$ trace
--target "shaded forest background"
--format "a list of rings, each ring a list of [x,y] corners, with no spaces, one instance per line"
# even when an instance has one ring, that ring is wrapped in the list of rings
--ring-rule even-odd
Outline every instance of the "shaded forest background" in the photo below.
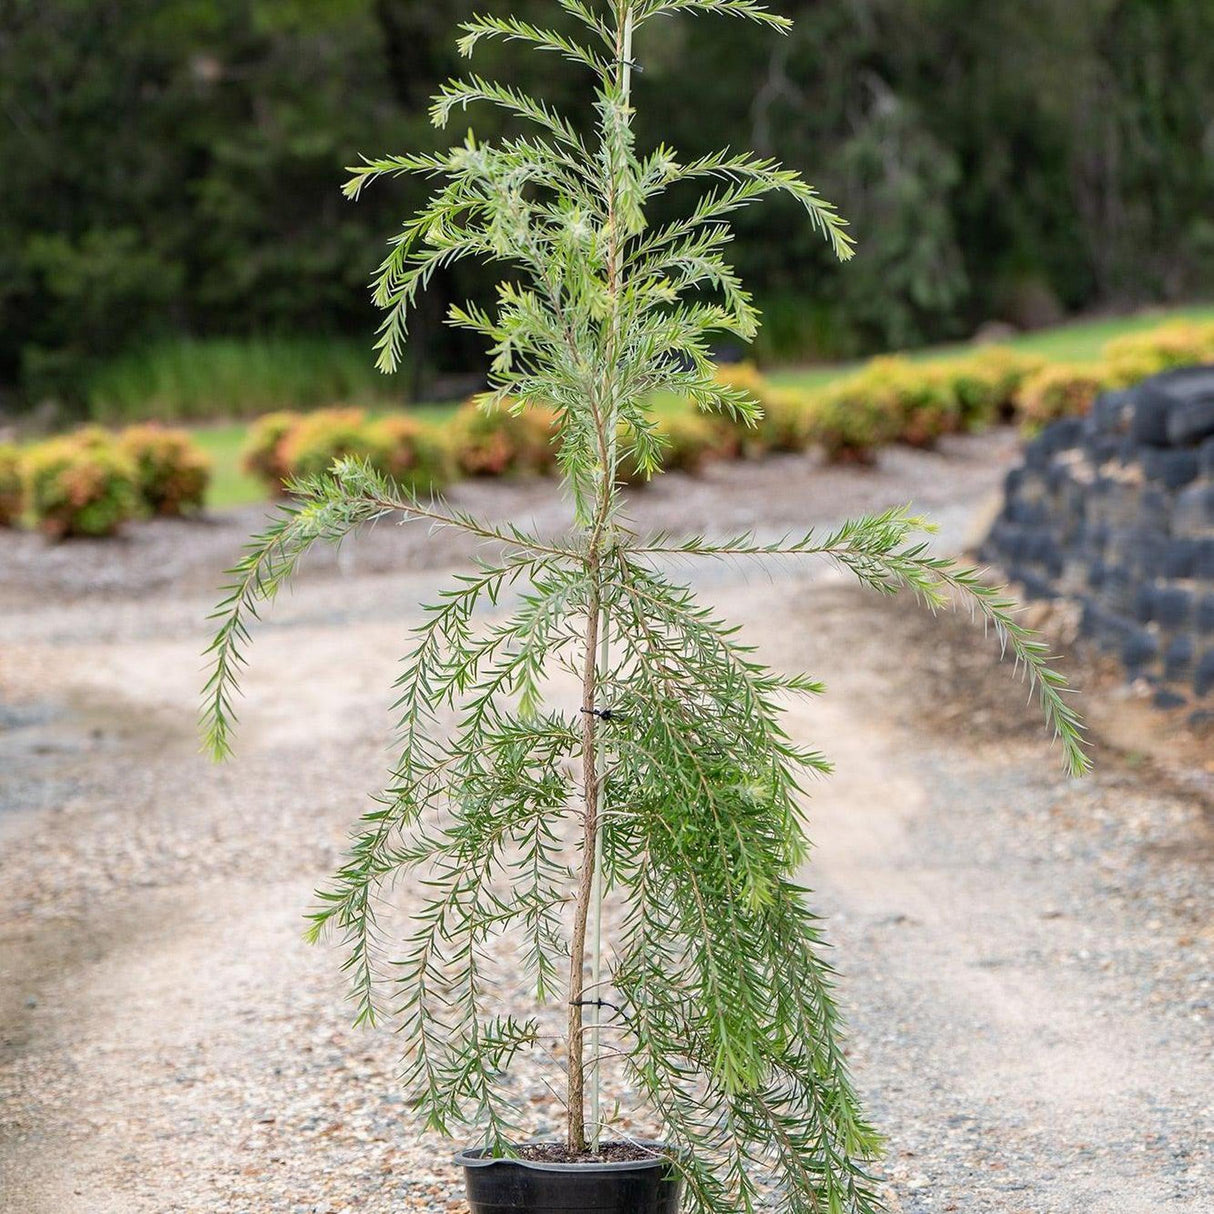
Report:
[[[743,216],[736,261],[768,314],[761,357],[837,358],[968,335],[989,319],[1034,327],[1073,312],[1214,295],[1214,5],[1208,0],[777,0],[771,6],[799,23],[787,40],[714,20],[666,22],[645,39],[637,96],[643,142],[663,139],[688,156],[725,144],[775,155],[805,173],[851,219],[861,252],[847,268],[832,266],[801,216],[776,204]],[[464,68],[454,49],[454,23],[475,11],[507,11],[559,27],[563,14],[547,0],[0,0],[0,385],[17,404],[82,399],[97,368],[140,343],[191,337],[291,334],[368,337],[375,321],[365,286],[387,239],[414,201],[407,183],[373,189],[355,206],[339,196],[344,167],[360,155],[436,147],[463,137],[463,125],[435,133],[425,116],[428,98],[441,79]],[[415,328],[412,390],[426,391],[436,374],[478,366],[479,355],[440,323],[446,302],[479,290],[488,276],[465,266],[438,285]],[[476,66],[572,105],[584,102],[584,80],[571,68],[506,51],[489,48]],[[479,135],[493,134],[499,119],[486,109],[468,115]]]

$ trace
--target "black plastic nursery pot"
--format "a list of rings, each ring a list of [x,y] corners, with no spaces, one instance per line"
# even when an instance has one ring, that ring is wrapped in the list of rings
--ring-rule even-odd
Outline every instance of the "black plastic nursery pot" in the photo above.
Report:
[[[532,1211],[541,1214],[583,1214],[586,1210],[609,1214],[678,1214],[682,1178],[661,1146],[646,1144],[654,1150],[653,1158],[597,1163],[555,1163],[493,1158],[482,1148],[461,1151],[454,1160],[464,1168],[466,1188],[471,1214],[503,1214]]]

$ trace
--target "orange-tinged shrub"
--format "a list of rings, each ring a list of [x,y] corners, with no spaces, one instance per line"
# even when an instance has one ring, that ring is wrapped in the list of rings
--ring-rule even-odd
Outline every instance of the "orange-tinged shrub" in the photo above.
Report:
[[[20,522],[23,510],[24,498],[21,473],[21,455],[16,447],[8,444],[0,444],[0,526],[11,527]]]
[[[92,429],[73,435],[50,440],[26,450],[22,460],[22,470],[30,511],[40,529],[53,538],[76,536],[109,536],[139,511],[138,474],[133,460],[103,431]]]
[[[370,421],[361,409],[335,408],[307,414],[280,412],[264,416],[252,426],[242,454],[242,466],[265,482],[275,493],[286,493],[286,483],[296,477],[325,473],[336,459],[349,455],[362,457],[379,470],[413,491],[426,492],[443,487],[450,479],[451,461],[443,431],[403,414],[392,414]]]
[[[317,411],[303,416],[287,432],[282,439],[280,456],[289,478],[310,477],[325,474],[337,459],[348,456],[362,457],[375,464],[385,459],[384,443],[368,424],[365,411],[355,408],[335,408]]]
[[[960,423],[960,406],[944,367],[925,364],[914,364],[900,357],[876,358],[859,371],[824,388],[812,399],[810,433],[832,461],[872,462],[877,448],[896,440],[916,446],[930,446],[942,435],[956,430]]]
[[[938,364],[914,363],[901,359],[875,359],[866,372],[878,390],[888,394],[891,408],[899,418],[899,440],[911,446],[930,447],[943,435],[956,432],[961,427],[961,409],[952,380],[946,368]]]
[[[460,473],[473,477],[490,477],[547,474],[555,468],[557,456],[555,441],[556,415],[552,410],[532,405],[517,410],[508,402],[489,410],[481,406],[481,398],[473,398],[460,409],[450,424],[449,434],[453,459]]]
[[[1112,385],[1109,369],[1099,364],[1055,364],[1047,366],[1024,381],[1017,394],[1018,414],[1027,426],[1035,428],[1064,417],[1086,414],[1090,409],[1097,395]]]
[[[302,419],[302,414],[280,411],[261,416],[251,426],[241,453],[241,464],[244,470],[260,478],[275,495],[285,494],[285,482],[291,475],[284,456],[284,444],[287,437]]]
[[[1011,421],[1015,414],[1017,393],[1022,383],[1046,365],[1044,358],[1000,346],[989,346],[966,358],[940,365],[949,376],[959,406],[962,425],[970,429],[978,429],[999,421]]]
[[[211,473],[210,459],[194,443],[188,431],[151,425],[127,428],[118,439],[119,448],[131,459],[136,470],[139,492],[144,504],[153,515],[164,517],[179,516],[202,508]]]
[[[450,455],[442,434],[436,429],[413,418],[402,415],[391,415],[371,423],[369,429],[370,443],[375,452],[371,458],[376,468],[412,491],[420,494],[441,489],[450,479]]]
[[[762,409],[763,415],[754,427],[723,415],[719,423],[724,432],[732,437],[738,453],[752,458],[771,452],[803,452],[809,444],[808,405],[804,394],[796,390],[778,387],[763,376],[752,363],[744,363],[720,365],[717,370],[717,379],[727,386],[746,392]]]
[[[1177,322],[1144,332],[1125,335],[1106,344],[1103,354],[1111,375],[1110,382],[1118,386],[1126,387],[1166,370],[1214,361],[1214,324],[1201,324],[1190,322]]]
[[[879,399],[862,383],[844,379],[814,394],[809,401],[808,424],[810,440],[821,448],[828,462],[870,464],[875,462],[877,451],[897,438],[899,430],[899,419],[889,406],[888,401]]]
[[[718,418],[696,411],[664,414],[655,419],[653,433],[661,448],[660,467],[657,471],[678,471],[697,476],[710,461],[736,455],[736,449],[728,435],[723,434]],[[634,450],[625,436],[625,448],[618,470],[619,479],[625,484],[644,484],[649,478],[636,459]]]

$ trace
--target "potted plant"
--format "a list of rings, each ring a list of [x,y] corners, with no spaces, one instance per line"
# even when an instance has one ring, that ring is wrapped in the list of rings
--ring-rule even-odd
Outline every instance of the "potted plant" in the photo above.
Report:
[[[758,406],[715,375],[709,344],[722,333],[752,339],[759,316],[724,256],[732,213],[772,192],[792,196],[843,260],[852,250],[841,219],[799,176],[768,160],[727,152],[684,161],[666,146],[639,152],[632,134],[633,37],[652,21],[681,14],[730,14],[782,31],[789,23],[750,0],[556,0],[564,25],[551,31],[511,17],[481,16],[463,25],[463,53],[487,38],[520,41],[585,67],[595,90],[591,135],[538,100],[477,76],[448,83],[434,101],[435,122],[487,101],[532,124],[532,133],[487,144],[470,137],[446,153],[389,157],[358,166],[345,192],[353,198],[374,178],[409,173],[442,179],[428,205],[406,224],[379,271],[374,297],[385,312],[378,350],[385,371],[398,365],[410,305],[438,269],[466,257],[508,265],[495,305],[453,308],[450,321],[483,335],[492,350],[491,387],[482,407],[551,411],[571,523],[557,538],[488,523],[396,485],[354,457],[296,483],[271,526],[249,546],[218,613],[203,715],[210,751],[228,755],[237,680],[251,617],[290,579],[311,543],[339,539],[385,516],[459,530],[480,543],[485,556],[427,608],[397,685],[399,761],[312,919],[313,937],[332,927],[343,937],[359,1022],[396,1014],[405,1046],[404,1084],[426,1127],[475,1137],[461,1156],[473,1209],[675,1211],[683,1189],[693,1210],[874,1211],[879,1202],[867,1169],[881,1149],[849,1082],[819,929],[797,876],[806,858],[800,780],[829,766],[782,727],[785,698],[820,693],[814,679],[769,671],[672,571],[691,559],[827,558],[882,594],[908,589],[932,607],[963,598],[991,625],[1032,681],[1072,771],[1085,769],[1078,722],[1043,644],[1015,623],[1011,603],[969,570],[927,549],[921,521],[897,509],[784,542],[647,537],[629,528],[619,468],[660,469],[663,443],[649,401],[664,392],[754,423]],[[566,1129],[557,1143],[522,1143],[503,1083],[515,1059],[556,1035],[564,1073]],[[660,1142],[631,1142],[615,1133],[602,1087],[607,1034],[613,1066],[660,1127]],[[383,892],[403,875],[425,883],[425,902],[405,940],[385,939],[377,913]],[[502,953],[532,985],[537,1015],[520,1019],[495,1004]],[[652,228],[645,215],[657,195],[706,184],[679,220]],[[612,907],[610,954],[603,936],[605,902]],[[577,696],[567,696],[561,674],[576,676]]]

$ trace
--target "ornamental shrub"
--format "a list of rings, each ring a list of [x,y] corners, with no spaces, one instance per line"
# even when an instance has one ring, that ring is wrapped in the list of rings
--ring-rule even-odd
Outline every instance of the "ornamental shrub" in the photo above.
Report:
[[[809,444],[808,403],[804,393],[775,386],[750,362],[718,366],[715,377],[723,385],[743,392],[761,408],[762,414],[753,425],[725,416],[715,416],[716,425],[733,440],[736,450],[725,454],[741,454],[753,459],[771,452],[803,452]]]
[[[267,414],[252,425],[242,453],[242,466],[269,486],[274,493],[283,495],[291,478],[326,471],[335,459],[354,454],[368,460],[376,469],[418,492],[443,487],[451,478],[451,459],[448,440],[441,430],[400,414],[369,421],[361,409],[328,409],[305,415],[291,412]]]
[[[1050,364],[1025,380],[1017,393],[1017,413],[1027,427],[1035,429],[1059,418],[1087,414],[1098,394],[1116,383],[1109,369],[1101,364],[1074,364]]]
[[[76,536],[102,537],[114,534],[121,525],[139,512],[140,501],[137,470],[131,457],[104,431],[92,429],[48,441],[26,450],[21,464],[30,511],[39,528],[54,539]]]
[[[931,447],[942,435],[955,432],[960,428],[961,412],[957,396],[948,372],[940,364],[913,363],[901,358],[894,357],[873,360],[864,373],[874,392],[888,398],[888,407],[898,419],[898,440],[915,447]]]
[[[9,527],[17,525],[21,519],[23,511],[23,491],[21,473],[21,457],[17,448],[9,444],[0,444],[0,526]]]
[[[334,408],[317,411],[302,417],[284,434],[281,444],[280,456],[290,479],[317,476],[327,472],[336,460],[346,456],[358,456],[378,465],[386,456],[382,442],[367,423],[365,411],[357,408]]]
[[[775,453],[802,453],[810,446],[810,420],[811,398],[805,391],[774,386],[763,403],[764,416],[759,423],[759,431],[767,445],[768,450]]]
[[[902,357],[892,356],[873,359],[853,379],[850,388],[851,395],[868,394],[872,399],[875,409],[891,418],[894,439],[916,447],[929,447],[944,434],[954,432],[960,427],[960,407],[948,372],[939,364],[913,363]]]
[[[263,415],[252,424],[241,453],[241,464],[244,470],[262,480],[274,495],[280,496],[285,493],[285,483],[290,475],[283,448],[286,439],[302,419],[302,415],[294,412],[281,411]]]
[[[1016,410],[1016,395],[1024,380],[1042,369],[1047,364],[1043,358],[999,346],[989,346],[964,359],[945,364],[959,408],[961,424],[968,429],[979,429],[997,422],[1013,420]]]
[[[377,469],[411,491],[425,493],[442,488],[450,479],[451,455],[442,432],[415,419],[401,415],[390,415],[370,424],[367,433],[373,463]]]
[[[211,473],[211,462],[193,441],[188,431],[151,425],[130,427],[122,433],[118,441],[119,448],[132,460],[136,470],[139,492],[144,505],[152,515],[162,517],[179,516],[202,509]]]
[[[860,374],[838,381],[821,390],[809,399],[808,430],[811,441],[820,446],[828,462],[870,464],[875,463],[877,451],[896,439],[900,430],[899,419],[887,400],[873,394],[870,383]]]
[[[653,474],[665,471],[678,471],[694,476],[700,474],[710,461],[737,456],[738,449],[731,430],[720,425],[720,418],[693,411],[660,415],[655,418],[651,432],[660,449],[660,467],[647,471],[638,457],[636,447],[627,437],[622,438],[624,450],[618,468],[617,479],[620,483],[637,486],[647,483]]]
[[[114,432],[99,425],[85,425],[68,436],[84,448],[104,448],[113,446],[116,440]]]
[[[1102,352],[1116,386],[1130,386],[1155,374],[1175,368],[1195,365],[1214,360],[1214,324],[1179,322],[1140,333],[1130,334],[1107,343]]]
[[[553,411],[532,405],[520,410],[515,402],[506,400],[491,408],[484,407],[480,397],[473,397],[460,409],[450,424],[449,433],[454,462],[459,472],[470,477],[491,477],[547,474],[553,471],[557,463],[556,416]]]
[[[941,367],[912,363],[898,356],[874,359],[859,371],[821,391],[812,409],[811,433],[832,461],[872,462],[877,448],[895,440],[919,447],[931,446],[941,435],[957,430],[961,411],[949,378]]]

